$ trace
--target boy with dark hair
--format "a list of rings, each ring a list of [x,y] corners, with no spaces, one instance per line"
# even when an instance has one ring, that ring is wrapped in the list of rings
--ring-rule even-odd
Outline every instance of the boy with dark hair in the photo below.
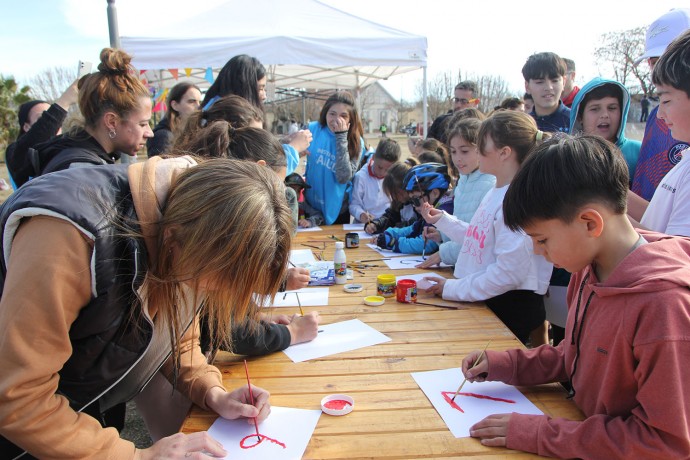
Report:
[[[660,100],[657,117],[665,122],[674,138],[690,145],[690,29],[672,42],[657,62],[652,75],[652,80],[656,87]],[[640,221],[643,227],[670,234],[690,236],[690,157],[687,148],[680,153],[681,159],[662,179],[646,209]]]
[[[563,91],[564,77],[566,73],[566,64],[557,54],[550,52],[544,52],[531,55],[522,68],[522,73],[525,80],[525,90],[531,94],[534,102],[534,107],[531,114],[535,119],[540,130],[546,132],[568,132],[570,123],[570,109],[564,105],[560,99]]]
[[[636,166],[640,150],[641,142],[636,140],[630,140],[625,137],[626,122],[630,105],[630,96],[628,90],[621,84],[615,81],[596,77],[585,85],[574,99],[570,116],[570,134],[580,133],[600,136],[613,143],[621,150],[628,166],[630,179],[634,176]]]
[[[487,446],[498,446],[562,458],[688,458],[690,454],[690,402],[685,390],[690,374],[687,364],[690,348],[690,240],[649,232],[637,232],[626,217],[626,196],[629,178],[625,161],[613,145],[597,136],[552,139],[539,147],[523,165],[508,189],[503,207],[506,224],[514,230],[523,230],[533,239],[535,252],[573,273],[567,296],[569,304],[566,338],[558,347],[546,345],[530,350],[520,349],[498,352],[489,351],[473,366],[481,352],[473,351],[463,360],[462,369],[469,381],[499,380],[512,385],[531,385],[568,380],[571,384],[570,396],[585,415],[584,421],[553,419],[545,415],[502,414],[489,416],[472,427],[469,433]]]

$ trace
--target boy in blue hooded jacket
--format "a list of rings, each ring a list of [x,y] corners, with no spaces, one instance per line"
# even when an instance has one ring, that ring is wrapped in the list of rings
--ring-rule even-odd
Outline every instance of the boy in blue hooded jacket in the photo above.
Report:
[[[625,134],[626,123],[630,104],[630,96],[628,90],[621,84],[616,81],[596,77],[583,86],[574,99],[570,115],[570,134],[581,134],[598,135],[613,143],[621,150],[628,166],[630,179],[634,176],[641,146],[641,141],[626,139]]]

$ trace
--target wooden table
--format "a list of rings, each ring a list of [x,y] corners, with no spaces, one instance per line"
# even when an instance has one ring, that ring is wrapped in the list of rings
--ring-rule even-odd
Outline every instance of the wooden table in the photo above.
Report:
[[[355,410],[346,416],[338,417],[322,414],[303,458],[308,459],[350,459],[373,458],[403,459],[424,458],[538,458],[532,455],[505,449],[484,447],[475,439],[454,437],[409,373],[457,367],[469,351],[482,348],[492,339],[489,349],[502,350],[523,346],[484,304],[457,304],[420,294],[419,301],[458,306],[457,310],[399,303],[390,297],[382,307],[364,306],[363,297],[376,294],[376,276],[381,273],[408,274],[421,272],[416,269],[391,271],[381,262],[372,262],[381,266],[366,270],[365,275],[355,272],[354,282],[364,284],[366,291],[356,294],[346,294],[338,284],[330,288],[329,306],[305,307],[305,311],[318,310],[324,324],[357,318],[391,338],[391,342],[295,364],[283,352],[248,360],[252,383],[271,391],[271,405],[319,410],[321,397],[334,393],[346,393],[355,398]],[[559,385],[552,384],[520,389],[533,403],[550,416],[582,420],[582,415]],[[330,234],[345,240],[342,226],[330,226],[319,232],[300,233],[294,239],[293,249],[311,249],[301,243],[322,247],[325,241],[324,260],[332,260],[335,246]],[[231,389],[247,384],[241,357],[220,352],[215,363],[222,371],[226,388]],[[180,430],[188,433],[208,429],[217,416],[194,407]],[[381,258],[361,240],[359,249],[345,249],[349,261]],[[452,277],[452,268],[434,270],[448,278]],[[280,313],[298,313],[285,308],[280,308]]]

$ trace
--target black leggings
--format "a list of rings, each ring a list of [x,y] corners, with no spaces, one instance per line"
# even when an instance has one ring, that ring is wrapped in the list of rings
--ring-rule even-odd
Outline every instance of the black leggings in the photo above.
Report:
[[[545,321],[545,309],[543,300],[543,296],[527,290],[514,290],[505,293],[485,301],[487,305],[498,317],[523,343],[527,342],[530,332]]]

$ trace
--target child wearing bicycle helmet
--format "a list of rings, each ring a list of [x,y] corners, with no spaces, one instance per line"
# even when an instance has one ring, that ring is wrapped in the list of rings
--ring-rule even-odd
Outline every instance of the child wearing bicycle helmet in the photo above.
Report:
[[[403,183],[403,188],[408,194],[410,201],[417,212],[427,203],[436,208],[452,213],[453,209],[453,198],[444,195],[450,186],[450,179],[446,165],[439,163],[425,163],[411,168],[405,176]],[[374,238],[372,242],[385,249],[390,249],[397,253],[418,254],[430,254],[438,251],[438,243],[431,240],[426,240],[423,236],[423,230],[426,224],[420,216],[412,225],[402,228],[389,228]]]

